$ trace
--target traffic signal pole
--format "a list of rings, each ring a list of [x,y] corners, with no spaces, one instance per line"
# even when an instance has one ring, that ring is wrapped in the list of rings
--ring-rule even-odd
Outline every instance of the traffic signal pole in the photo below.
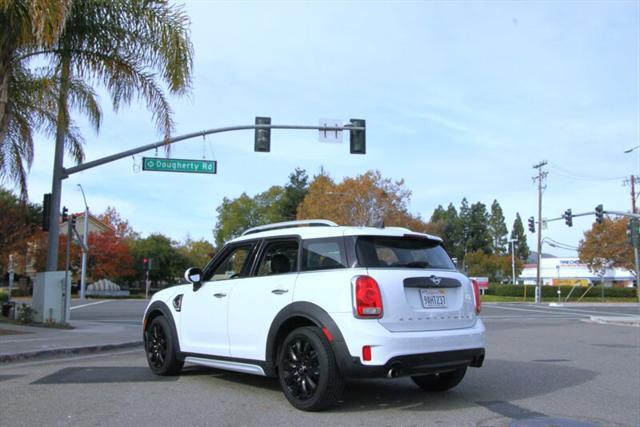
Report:
[[[57,141],[55,149],[52,185],[51,208],[51,214],[49,220],[49,236],[46,267],[47,272],[57,271],[58,253],[59,223],[58,214],[60,210],[62,181],[73,174],[131,156],[147,151],[170,145],[182,141],[212,134],[244,130],[269,129],[310,130],[327,131],[337,131],[350,130],[353,136],[355,130],[364,133],[366,129],[362,120],[352,119],[350,123],[341,126],[333,127],[321,126],[257,124],[216,128],[186,134],[148,144],[65,169],[63,165],[64,155],[64,146]]]

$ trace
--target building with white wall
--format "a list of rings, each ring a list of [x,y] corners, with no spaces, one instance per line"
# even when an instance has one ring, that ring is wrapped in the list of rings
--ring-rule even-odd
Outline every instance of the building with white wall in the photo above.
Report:
[[[633,272],[625,269],[615,268],[609,268],[605,270],[603,277],[599,276],[598,272],[591,271],[586,264],[582,263],[578,258],[542,258],[540,274],[544,285],[565,285],[580,284],[584,286],[603,280],[605,285],[619,287],[633,286],[635,279]],[[518,278],[518,283],[525,284],[536,284],[536,264],[526,264],[522,272]]]

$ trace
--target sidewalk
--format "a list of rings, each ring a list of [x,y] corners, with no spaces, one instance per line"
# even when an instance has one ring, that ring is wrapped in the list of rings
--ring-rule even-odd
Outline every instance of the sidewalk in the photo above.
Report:
[[[17,325],[0,321],[0,364],[34,358],[87,353],[140,346],[142,345],[142,334],[140,325],[119,324],[79,320],[73,320],[69,322],[73,329],[62,329]]]
[[[616,325],[623,326],[629,326],[640,327],[640,316],[591,316],[590,320],[595,323]]]

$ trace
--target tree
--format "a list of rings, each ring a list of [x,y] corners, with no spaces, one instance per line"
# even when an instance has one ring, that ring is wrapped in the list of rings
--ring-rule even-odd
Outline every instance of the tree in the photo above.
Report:
[[[51,132],[55,127],[55,113],[56,85],[49,72],[38,72],[29,69],[23,56],[26,52],[49,47],[55,43],[61,31],[68,13],[70,0],[51,1],[47,0],[0,0],[0,81],[0,177],[17,183],[22,201],[27,201],[27,171],[33,162],[33,132],[40,130]]]
[[[503,254],[507,252],[506,248],[508,231],[502,209],[497,200],[494,200],[491,206],[491,210],[488,223],[488,228],[492,241],[492,246],[496,254]]]
[[[296,220],[298,206],[304,199],[308,191],[309,184],[308,181],[308,177],[304,169],[296,168],[289,176],[289,182],[285,185],[283,197],[280,204],[281,216],[284,220]]]
[[[446,210],[442,206],[438,206],[432,215],[430,222],[439,231],[438,234],[443,238],[444,246],[451,257],[460,260],[464,259],[464,248],[461,242],[461,233],[462,225],[456,209],[454,205],[451,202]]]
[[[459,211],[460,231],[460,237],[459,244],[463,259],[470,250],[470,237],[471,213],[469,205],[465,196],[461,202]]]
[[[467,254],[465,259],[468,275],[473,276],[488,277],[490,281],[494,282],[508,279],[512,281],[512,261],[511,256],[507,255],[493,254],[488,254],[480,250]],[[516,259],[515,264],[516,276],[521,275],[523,264],[521,260]]]
[[[188,236],[185,241],[178,249],[181,254],[187,261],[187,265],[199,267],[203,269],[216,253],[215,249],[211,243],[205,240],[194,241]]]
[[[289,182],[283,186],[273,186],[267,190],[252,197],[243,192],[240,197],[233,199],[224,198],[222,203],[217,209],[218,217],[214,232],[215,243],[219,247],[229,240],[239,235],[248,228],[271,223],[294,220],[296,216],[298,205],[304,198],[308,190],[308,178],[304,170],[297,168],[289,176]]]
[[[628,239],[626,234],[629,221],[625,218],[616,218],[618,219],[605,218],[602,224],[594,223],[591,229],[584,233],[584,238],[580,241],[578,249],[578,254],[581,261],[589,266],[590,270],[597,272],[602,269],[605,265],[634,271],[635,266],[634,262],[633,249]]]
[[[122,281],[134,274],[134,258],[130,248],[123,238],[113,234],[110,230],[100,233],[89,233],[88,238],[89,255],[88,260],[87,276],[95,281],[104,278],[114,281]],[[79,249],[75,259],[79,260],[81,257],[79,246],[74,245]]]
[[[26,169],[33,161],[33,142],[31,136],[34,128],[43,128],[49,132],[55,131],[56,147],[66,147],[77,163],[83,160],[83,140],[68,111],[74,109],[86,115],[95,129],[100,129],[101,111],[95,93],[89,84],[100,83],[106,88],[115,110],[135,99],[142,100],[152,112],[156,124],[168,139],[173,126],[170,107],[161,85],[164,84],[171,93],[182,94],[189,88],[192,65],[192,48],[188,38],[188,18],[182,10],[162,0],[81,0],[56,2],[36,0],[32,2],[16,0],[0,0],[0,22],[9,24],[6,28],[18,28],[17,34],[25,33],[23,37],[3,37],[0,55],[9,65],[5,67],[0,58],[0,91],[6,91],[9,101],[0,103],[0,112],[5,111],[0,122],[0,150],[2,173],[20,184],[22,193],[26,194]],[[47,37],[37,37],[34,26],[29,24],[32,20],[16,17],[32,7],[37,10],[32,15],[49,14],[53,17],[46,22]],[[42,67],[43,71],[31,71],[27,65],[33,57],[50,62],[50,67]],[[61,166],[62,157],[55,157],[56,166]],[[14,31],[3,31],[3,36]]]
[[[42,211],[42,207],[39,205],[27,203],[21,200],[10,191],[0,188],[0,232],[0,271],[4,271],[5,266],[8,264],[9,255],[14,255],[14,266],[21,270],[20,266],[24,266],[33,242],[38,240],[41,234],[39,228],[41,221]]]
[[[515,247],[515,253],[518,258],[524,262],[527,262],[530,253],[529,248],[527,244],[526,236],[521,218],[519,214],[520,213],[516,213],[516,218],[514,221],[510,237],[512,240],[516,240]]]
[[[264,192],[259,194],[253,198],[249,197],[246,193],[242,193],[240,197],[232,200],[225,197],[222,204],[217,208],[218,216],[217,222],[214,231],[214,236],[217,247],[221,247],[227,241],[239,236],[242,232],[248,228],[260,225],[276,222],[283,221],[281,205],[285,190],[282,187],[274,186]]]
[[[178,281],[182,276],[184,271],[188,266],[188,259],[178,250],[177,243],[170,239],[170,238],[159,233],[155,233],[146,238],[133,241],[131,246],[134,257],[135,273],[131,279],[144,280],[145,275],[143,263],[143,258],[152,259],[152,267],[149,272],[149,279],[157,283],[171,284]]]
[[[468,235],[468,242],[467,246],[469,251],[476,251],[480,250],[487,254],[492,253],[493,249],[491,236],[487,225],[489,221],[489,215],[484,204],[480,202],[472,204],[469,212]]]
[[[127,240],[132,240],[137,239],[140,237],[139,233],[135,232],[127,220],[124,220],[114,207],[108,206],[105,211],[97,216],[100,221],[114,229],[116,237]]]
[[[370,226],[383,221],[386,226],[400,226],[424,229],[430,228],[416,215],[409,214],[407,206],[410,200],[411,192],[405,188],[403,180],[397,181],[382,177],[381,171],[368,171],[364,174],[351,178],[345,178],[342,182],[337,184],[326,174],[321,174],[314,178],[309,187],[309,191],[298,209],[298,219],[307,219],[320,218],[332,220],[341,225]]]

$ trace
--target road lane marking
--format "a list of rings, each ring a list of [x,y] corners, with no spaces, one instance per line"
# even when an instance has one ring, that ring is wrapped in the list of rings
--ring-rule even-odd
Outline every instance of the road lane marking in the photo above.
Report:
[[[112,300],[101,300],[103,301],[99,301],[81,305],[77,306],[70,307],[70,310],[75,310],[73,309],[81,308],[94,305],[110,302]]]
[[[634,317],[638,314],[621,313],[617,312],[601,311],[581,309],[574,309],[562,307],[551,307],[547,310],[554,311],[552,310],[561,311],[576,313],[581,313],[579,314],[586,313],[593,314],[603,316],[615,316]]]
[[[496,308],[508,310],[521,311],[532,312],[542,314],[548,314],[550,310],[538,309],[530,309],[511,307],[504,306],[498,305],[492,305],[491,308]],[[558,315],[566,314],[567,313],[560,313]]]
[[[581,320],[574,315],[566,315],[562,316],[558,315],[548,316],[527,316],[505,315],[492,315],[488,316],[479,316],[483,320]]]

